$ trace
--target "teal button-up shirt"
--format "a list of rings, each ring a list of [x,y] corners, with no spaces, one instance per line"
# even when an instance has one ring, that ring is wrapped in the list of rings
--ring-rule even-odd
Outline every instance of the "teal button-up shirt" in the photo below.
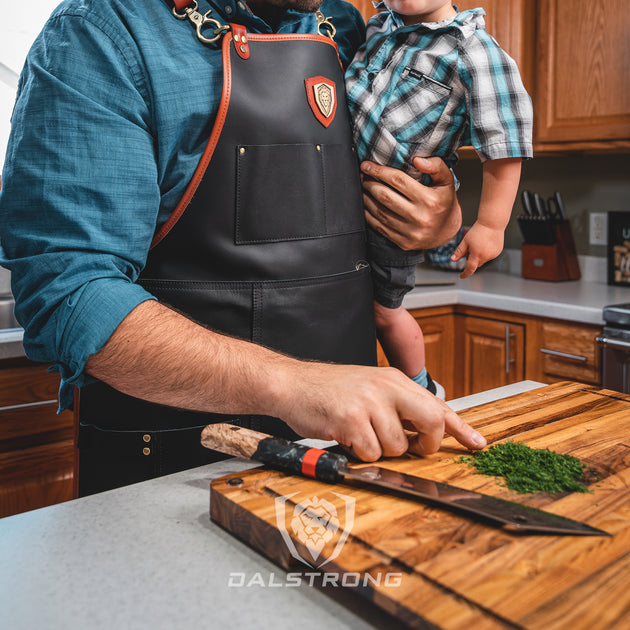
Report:
[[[24,348],[31,359],[53,363],[61,373],[60,408],[71,405],[73,388],[91,381],[83,371],[87,358],[98,351],[131,310],[152,296],[135,283],[144,264],[154,232],[167,219],[181,197],[200,158],[212,128],[222,90],[221,45],[207,47],[198,40],[190,21],[175,19],[166,0],[66,0],[53,13],[30,51],[21,75],[0,191],[0,263],[11,270],[17,317],[24,329]],[[355,7],[341,0],[325,0],[320,10],[334,22],[341,61],[346,67],[364,38],[364,22]],[[223,23],[240,22],[251,32],[272,33],[270,26],[251,12],[243,0],[199,1],[200,13],[212,8],[212,16]],[[275,31],[282,33],[317,33],[315,15],[288,9]]]

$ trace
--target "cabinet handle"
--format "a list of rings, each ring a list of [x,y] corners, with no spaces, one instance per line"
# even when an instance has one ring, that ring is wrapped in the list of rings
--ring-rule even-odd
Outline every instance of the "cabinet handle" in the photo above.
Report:
[[[541,353],[567,359],[581,362],[586,363],[588,359],[584,356],[580,355],[576,355],[548,349],[542,347],[540,350]]]
[[[604,345],[608,345],[614,347],[626,348],[630,348],[630,342],[621,340],[613,339],[603,336],[598,336],[596,339],[597,342]]]
[[[28,403],[24,403],[12,405],[4,406],[0,407],[0,412],[8,411],[10,410],[25,409],[40,406],[57,404],[57,400],[51,399],[52,400],[39,401]]]
[[[511,359],[510,346],[510,339],[515,336],[514,333],[511,333],[510,328],[507,324],[505,327],[505,372],[508,376],[511,370],[510,369],[511,364],[516,362],[516,359]]]

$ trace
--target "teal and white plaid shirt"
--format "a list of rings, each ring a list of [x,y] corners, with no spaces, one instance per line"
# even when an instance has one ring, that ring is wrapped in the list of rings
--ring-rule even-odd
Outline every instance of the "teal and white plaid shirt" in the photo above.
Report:
[[[359,157],[415,173],[410,160],[415,156],[440,156],[452,167],[456,162],[456,150],[462,146],[473,145],[482,160],[532,156],[532,109],[531,100],[523,85],[517,65],[485,30],[484,9],[472,9],[438,23],[427,23],[405,26],[400,17],[389,9],[377,14],[367,23],[367,40],[357,53],[346,73],[347,97],[354,124],[354,133]],[[386,8],[382,2],[377,8]]]

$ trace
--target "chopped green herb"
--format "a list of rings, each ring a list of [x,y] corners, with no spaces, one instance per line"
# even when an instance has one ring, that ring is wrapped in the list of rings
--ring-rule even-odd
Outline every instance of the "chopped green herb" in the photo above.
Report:
[[[573,456],[560,454],[548,449],[534,449],[524,444],[508,441],[492,446],[486,450],[476,452],[470,456],[462,457],[458,460],[475,467],[476,473],[504,478],[507,487],[521,494],[539,492],[557,493],[565,491],[574,492],[591,492],[583,483],[588,473],[594,473]]]

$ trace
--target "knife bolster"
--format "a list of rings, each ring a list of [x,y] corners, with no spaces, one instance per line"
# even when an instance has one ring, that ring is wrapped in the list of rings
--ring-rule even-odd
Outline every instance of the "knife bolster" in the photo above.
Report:
[[[340,480],[347,465],[347,460],[344,456],[277,438],[270,437],[260,441],[256,452],[252,455],[252,459],[268,465],[273,468],[280,469],[291,473],[300,474],[330,483]]]

